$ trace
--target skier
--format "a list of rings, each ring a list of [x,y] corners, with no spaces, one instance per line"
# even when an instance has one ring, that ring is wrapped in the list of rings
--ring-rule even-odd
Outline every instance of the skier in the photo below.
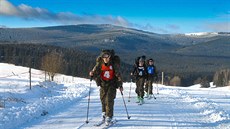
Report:
[[[144,102],[144,84],[146,80],[147,71],[144,61],[145,63],[145,56],[140,56],[142,57],[139,57],[136,59],[134,67],[132,73],[131,71],[131,76],[133,76],[133,74],[136,78],[136,87],[135,91],[137,95],[137,104],[138,102],[141,106]]]
[[[106,125],[108,125],[112,122],[114,106],[114,100],[116,96],[116,89],[119,88],[119,90],[123,91],[121,74],[120,69],[120,64],[119,66],[120,60],[120,58],[114,54],[114,50],[102,50],[102,52],[100,56],[98,57],[96,62],[97,62],[92,71],[91,70],[89,74],[91,77],[93,76],[98,86],[100,86],[100,97],[102,109],[102,121],[100,122],[101,124],[106,123]]]
[[[153,96],[153,91],[152,93],[153,87],[152,85],[155,80],[155,83],[158,79],[158,78],[155,65],[154,66],[154,61],[151,57],[148,61],[147,59],[147,72],[148,70],[147,75],[147,79],[145,87],[146,96],[144,97],[148,98],[152,98]]]

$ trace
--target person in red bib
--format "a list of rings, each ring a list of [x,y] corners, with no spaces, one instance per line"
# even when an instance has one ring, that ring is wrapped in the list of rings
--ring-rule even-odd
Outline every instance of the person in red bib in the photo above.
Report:
[[[98,86],[100,86],[100,97],[102,108],[102,122],[108,123],[112,121],[113,116],[114,104],[114,100],[116,97],[116,89],[118,88],[122,91],[123,91],[122,82],[121,76],[120,67],[116,62],[114,58],[116,57],[116,59],[120,57],[116,56],[114,56],[114,51],[112,50],[103,50],[101,54],[97,59],[97,62],[92,71],[90,71],[89,75],[94,77],[95,80]]]

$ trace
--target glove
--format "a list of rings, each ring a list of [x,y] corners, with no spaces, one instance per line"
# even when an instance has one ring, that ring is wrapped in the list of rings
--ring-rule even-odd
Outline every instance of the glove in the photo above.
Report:
[[[119,89],[122,93],[123,90],[123,87],[119,87]]]
[[[119,88],[123,87],[123,82],[121,81],[117,81],[117,88]]]
[[[97,86],[101,86],[101,79],[98,77],[96,78],[95,79]]]
[[[155,76],[155,81],[158,81],[158,76]]]

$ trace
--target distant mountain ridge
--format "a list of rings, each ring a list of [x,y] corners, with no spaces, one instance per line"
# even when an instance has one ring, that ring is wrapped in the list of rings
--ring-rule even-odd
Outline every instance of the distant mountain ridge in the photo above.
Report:
[[[145,54],[149,52],[158,53],[167,52],[178,53],[179,49],[184,49],[184,47],[190,47],[194,45],[203,44],[209,42],[221,40],[225,39],[228,43],[230,34],[226,33],[199,33],[198,32],[199,36],[194,36],[194,33],[189,35],[183,34],[159,34],[128,28],[110,25],[107,24],[103,25],[84,25],[76,25],[60,26],[48,27],[26,28],[4,28],[0,29],[0,41],[4,41],[16,43],[26,43],[41,44],[59,46],[67,48],[73,48],[90,51],[96,51],[107,48],[112,48],[119,52],[119,53],[134,52],[137,54]]]
[[[73,38],[76,42],[85,42],[81,39],[86,37],[83,36],[90,36],[90,37],[95,39],[96,37],[91,36],[92,34],[99,36],[107,36],[103,38],[102,37],[98,37],[105,40],[102,40],[102,42],[106,42],[110,41],[112,42],[115,40],[110,40],[108,39],[113,39],[116,37],[122,37],[131,35],[134,36],[143,36],[146,38],[160,40],[170,43],[181,44],[184,42],[183,44],[186,45],[190,43],[192,41],[198,43],[203,42],[201,41],[207,40],[206,37],[190,37],[193,35],[200,35],[198,36],[207,35],[205,36],[210,35],[209,38],[222,36],[228,34],[226,31],[226,33],[222,32],[222,33],[215,32],[211,33],[203,32],[199,33],[179,34],[159,34],[128,28],[110,25],[104,24],[106,25],[89,25],[85,24],[87,25],[77,25],[59,26],[47,27],[25,28],[1,28],[0,31],[0,41],[13,41],[35,43],[48,43],[63,42],[62,38],[65,38],[65,41],[69,41],[73,42]],[[56,41],[51,39],[56,38]],[[184,40],[179,40],[182,39]]]
[[[66,48],[72,48],[78,50],[83,50],[97,55],[101,49],[114,49],[124,62],[132,65],[134,60],[137,56],[144,55],[155,59],[160,71],[164,71],[174,75],[181,74],[193,75],[194,74],[205,75],[201,73],[211,74],[221,67],[230,67],[230,33],[228,32],[199,33],[181,34],[158,34],[135,29],[105,24],[106,25],[90,25],[85,24],[81,25],[58,26],[48,27],[24,28],[0,28],[0,44],[12,43],[15,44],[41,44]],[[204,64],[211,64],[209,70]]]
[[[188,46],[202,43],[220,39],[226,36],[226,34],[221,34],[215,33],[215,36],[212,32],[207,38],[207,35],[197,37],[189,35],[183,34],[159,34],[128,28],[110,25],[104,24],[106,25],[76,25],[60,26],[48,27],[26,28],[0,28],[0,41],[4,41],[18,43],[30,43],[52,45],[64,47],[79,48],[87,50],[96,50],[106,48],[112,48],[119,51],[135,50],[135,51],[147,49],[149,51],[154,50],[154,52],[171,51],[184,46]]]

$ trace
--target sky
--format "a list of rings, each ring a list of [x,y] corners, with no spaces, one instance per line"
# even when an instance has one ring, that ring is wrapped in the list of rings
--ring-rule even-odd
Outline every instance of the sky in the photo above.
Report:
[[[230,0],[48,0],[0,0],[0,27],[20,28],[27,27],[40,27],[49,26],[66,25],[89,24],[109,24],[153,32],[158,33],[183,33],[206,32],[230,32]]]

